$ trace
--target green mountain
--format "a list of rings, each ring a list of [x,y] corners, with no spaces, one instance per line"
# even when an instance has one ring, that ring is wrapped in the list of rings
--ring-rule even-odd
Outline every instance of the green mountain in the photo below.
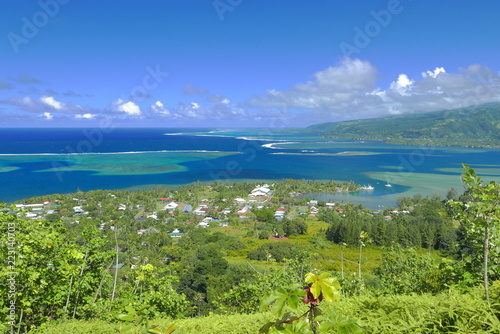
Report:
[[[342,139],[367,140],[379,140],[387,143],[402,144],[456,146],[500,148],[500,103],[491,103],[482,105],[450,110],[382,117],[381,118],[325,123],[308,126],[305,131],[317,132],[326,137]]]

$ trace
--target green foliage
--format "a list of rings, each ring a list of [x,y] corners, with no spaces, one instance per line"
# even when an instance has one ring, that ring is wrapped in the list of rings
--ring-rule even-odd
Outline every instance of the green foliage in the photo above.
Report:
[[[499,244],[495,237],[500,230],[500,185],[493,181],[485,185],[481,178],[476,175],[475,171],[465,164],[462,164],[465,170],[462,175],[462,179],[467,189],[463,201],[459,201],[449,200],[449,205],[455,210],[454,215],[457,220],[459,220],[465,233],[465,240],[469,248],[471,258],[470,262],[474,268],[480,267],[479,263],[482,262],[484,286],[486,299],[489,299],[488,289],[490,276],[494,279],[500,278],[500,266],[498,262],[500,258]],[[490,260],[494,260],[493,265],[490,265]],[[477,251],[482,248],[482,253]]]
[[[358,319],[368,326],[370,333],[384,334],[397,333],[423,333],[427,334],[450,333],[497,333],[500,326],[500,321],[498,317],[499,304],[496,304],[496,311],[488,306],[481,297],[480,289],[475,288],[466,293],[454,289],[435,295],[426,294],[420,295],[393,295],[381,296],[363,295],[340,302],[336,307],[343,313]]]
[[[120,326],[118,330],[120,334],[146,334],[150,333],[153,334],[168,334],[172,333],[175,329],[175,325],[170,325],[165,331],[161,330],[158,325],[152,325],[145,314],[140,310],[136,311],[132,306],[126,306],[125,309],[128,313],[122,313],[117,315],[116,317],[118,320],[130,322],[125,326]]]
[[[4,320],[9,311],[7,307],[15,304],[16,325],[24,328],[39,325],[46,321],[63,317],[74,316],[82,302],[82,297],[92,291],[99,283],[100,274],[103,269],[101,263],[109,259],[109,254],[98,250],[102,245],[102,239],[95,236],[92,230],[88,230],[82,233],[82,246],[65,238],[63,228],[59,222],[52,223],[42,220],[33,220],[21,218],[13,214],[0,212],[0,254],[2,258],[12,260],[0,268],[0,276],[3,282],[12,282],[0,285],[0,295],[7,297],[0,299],[1,313]]]
[[[384,293],[393,294],[398,294],[421,293],[433,291],[436,289],[434,282],[431,281],[434,268],[432,259],[425,255],[419,254],[415,248],[404,248],[399,245],[395,245],[384,250],[382,259],[382,263],[379,267],[375,268],[374,272],[380,279]]]
[[[254,260],[265,261],[271,258],[278,262],[282,262],[286,259],[294,259],[298,257],[302,256],[302,248],[285,241],[280,242],[276,242],[266,243],[261,246],[253,251],[249,252],[248,257],[249,259]]]
[[[320,302],[324,300],[330,302],[340,299],[340,285],[336,278],[330,277],[329,273],[318,274],[311,272],[305,275],[305,283],[308,283],[306,287],[302,287],[298,284],[280,288],[273,292],[262,300],[261,307],[261,311],[270,308],[271,313],[279,319],[269,322],[260,328],[259,333],[279,332],[280,333],[325,333],[329,332],[333,329],[340,333],[364,333],[362,327],[352,319],[339,317],[335,312],[331,311],[326,314],[321,311],[318,306]],[[296,314],[301,309],[304,304],[309,305],[308,309],[301,315]],[[290,312],[284,312],[285,305],[293,311]]]
[[[303,235],[307,234],[307,223],[301,218],[295,218],[291,220],[287,219],[283,219],[283,229],[285,236],[290,237],[288,236],[297,235]]]
[[[307,127],[306,131],[316,131],[328,137],[344,139],[382,140],[388,143],[422,145],[441,145],[500,147],[500,139],[498,135],[498,127],[500,123],[500,103],[492,103],[478,106],[442,111],[405,115],[390,116],[373,119],[348,121],[318,124]]]
[[[261,209],[259,210],[254,210],[253,212],[257,220],[261,222],[271,223],[271,222],[275,221],[274,212],[273,210],[269,209]]]
[[[456,289],[452,289],[435,295],[428,294],[416,295],[392,295],[376,296],[367,294],[339,300],[333,303],[322,302],[321,307],[324,314],[328,317],[345,325],[350,325],[344,318],[357,319],[365,325],[365,333],[382,334],[404,333],[409,334],[440,334],[459,333],[498,334],[500,307],[498,281],[493,284],[491,291],[491,299],[497,301],[489,305],[485,302],[480,288],[472,288],[466,293]],[[263,326],[277,318],[269,312],[255,314],[213,315],[206,317],[180,319],[175,321],[176,333],[185,334],[197,333],[210,334],[255,334]],[[116,324],[97,320],[85,321],[73,321],[61,323],[50,323],[34,331],[35,334],[92,334],[97,333],[107,334],[116,333]],[[155,319],[153,324],[158,324],[162,328],[167,328],[173,322],[169,319]],[[326,319],[320,318],[320,327],[327,323]],[[303,311],[307,306],[301,305]],[[284,308],[284,312],[288,312],[288,308]],[[330,333],[335,331],[330,328]],[[299,323],[304,321],[295,321]]]
[[[438,199],[431,199],[426,198],[418,200],[418,204],[413,208],[411,212],[403,213],[380,212],[379,214],[353,206],[344,206],[342,214],[337,213],[332,210],[323,210],[319,217],[330,224],[325,233],[327,239],[336,243],[345,243],[349,245],[358,245],[360,232],[365,231],[371,236],[373,244],[377,246],[390,246],[395,243],[401,244],[407,247],[413,246],[431,248],[450,252],[454,250],[457,234],[456,228],[452,224],[452,219],[444,215],[447,207]]]

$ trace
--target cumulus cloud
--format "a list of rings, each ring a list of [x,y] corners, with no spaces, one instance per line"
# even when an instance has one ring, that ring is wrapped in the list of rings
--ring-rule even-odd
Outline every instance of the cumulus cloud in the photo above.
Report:
[[[116,111],[124,113],[128,115],[134,116],[138,116],[142,114],[142,113],[138,105],[131,101],[127,102],[125,102],[121,99],[117,99],[113,104],[113,109]]]
[[[410,80],[406,74],[400,74],[396,82],[392,82],[390,86],[390,88],[396,91],[400,94],[402,95],[406,95],[407,94],[407,90],[409,90],[411,85],[415,82],[411,80]]]
[[[344,58],[338,66],[328,68],[313,75],[313,79],[304,83],[298,83],[288,91],[280,91],[273,89],[269,90],[265,96],[253,96],[248,102],[249,105],[255,107],[271,107],[283,109],[293,108],[300,109],[335,111],[343,110],[346,106],[354,101],[361,99],[365,99],[365,93],[374,89],[377,71],[375,67],[368,62],[357,59]]]
[[[63,109],[64,105],[62,102],[57,101],[52,97],[48,96],[44,96],[40,98],[40,101],[49,106],[57,110],[59,110]]]
[[[75,118],[78,119],[93,119],[97,116],[96,115],[88,113],[84,114],[79,114],[75,115]]]
[[[422,72],[422,76],[425,78],[426,77],[430,77],[435,78],[441,73],[446,73],[445,69],[442,67],[437,67],[433,70],[435,71],[428,71]]]
[[[387,87],[376,87],[377,70],[370,62],[357,59],[345,58],[337,65],[329,67],[314,74],[312,79],[304,83],[298,83],[288,90],[280,91],[272,89],[262,96],[253,96],[247,102],[247,106],[259,109],[272,108],[280,110],[287,110],[292,109],[308,117],[301,117],[309,120],[313,123],[350,119],[376,117],[391,114],[397,114],[415,112],[423,112],[457,108],[491,102],[500,102],[500,76],[487,67],[479,65],[472,65],[455,73],[449,73],[442,67],[437,67],[433,70],[423,71],[420,78],[411,78],[406,74],[402,73]]]
[[[42,115],[43,118],[47,120],[52,120],[54,116],[49,112],[44,112]]]
[[[166,108],[162,102],[158,100],[154,104],[150,106],[150,109],[155,113],[163,116],[167,116],[171,114],[169,110]]]

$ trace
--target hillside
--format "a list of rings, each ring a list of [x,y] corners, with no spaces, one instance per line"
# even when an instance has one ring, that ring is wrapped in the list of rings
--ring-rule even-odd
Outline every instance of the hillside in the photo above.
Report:
[[[500,148],[500,103],[491,103],[478,106],[449,110],[405,115],[389,116],[379,118],[317,124],[307,127],[307,131],[318,132],[327,137],[342,139],[367,140],[380,140],[387,143],[400,144],[481,147],[489,147]]]

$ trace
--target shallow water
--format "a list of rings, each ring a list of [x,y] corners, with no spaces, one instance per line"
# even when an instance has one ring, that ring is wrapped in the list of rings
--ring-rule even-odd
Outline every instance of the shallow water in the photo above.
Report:
[[[449,189],[453,187],[462,192],[460,179],[461,163],[467,163],[486,179],[500,181],[500,155],[498,150],[463,148],[388,145],[378,142],[365,142],[330,140],[312,134],[264,129],[226,130],[200,129],[109,129],[105,132],[98,129],[0,129],[0,200],[9,202],[36,195],[73,192],[78,189],[85,191],[96,189],[138,189],[162,185],[177,186],[197,181],[212,182],[216,180],[233,181],[249,180],[262,181],[279,180],[285,178],[350,181],[363,185],[373,185],[375,190],[344,194],[317,195],[319,199],[345,200],[376,208],[395,205],[398,197],[416,194],[444,196]]]

